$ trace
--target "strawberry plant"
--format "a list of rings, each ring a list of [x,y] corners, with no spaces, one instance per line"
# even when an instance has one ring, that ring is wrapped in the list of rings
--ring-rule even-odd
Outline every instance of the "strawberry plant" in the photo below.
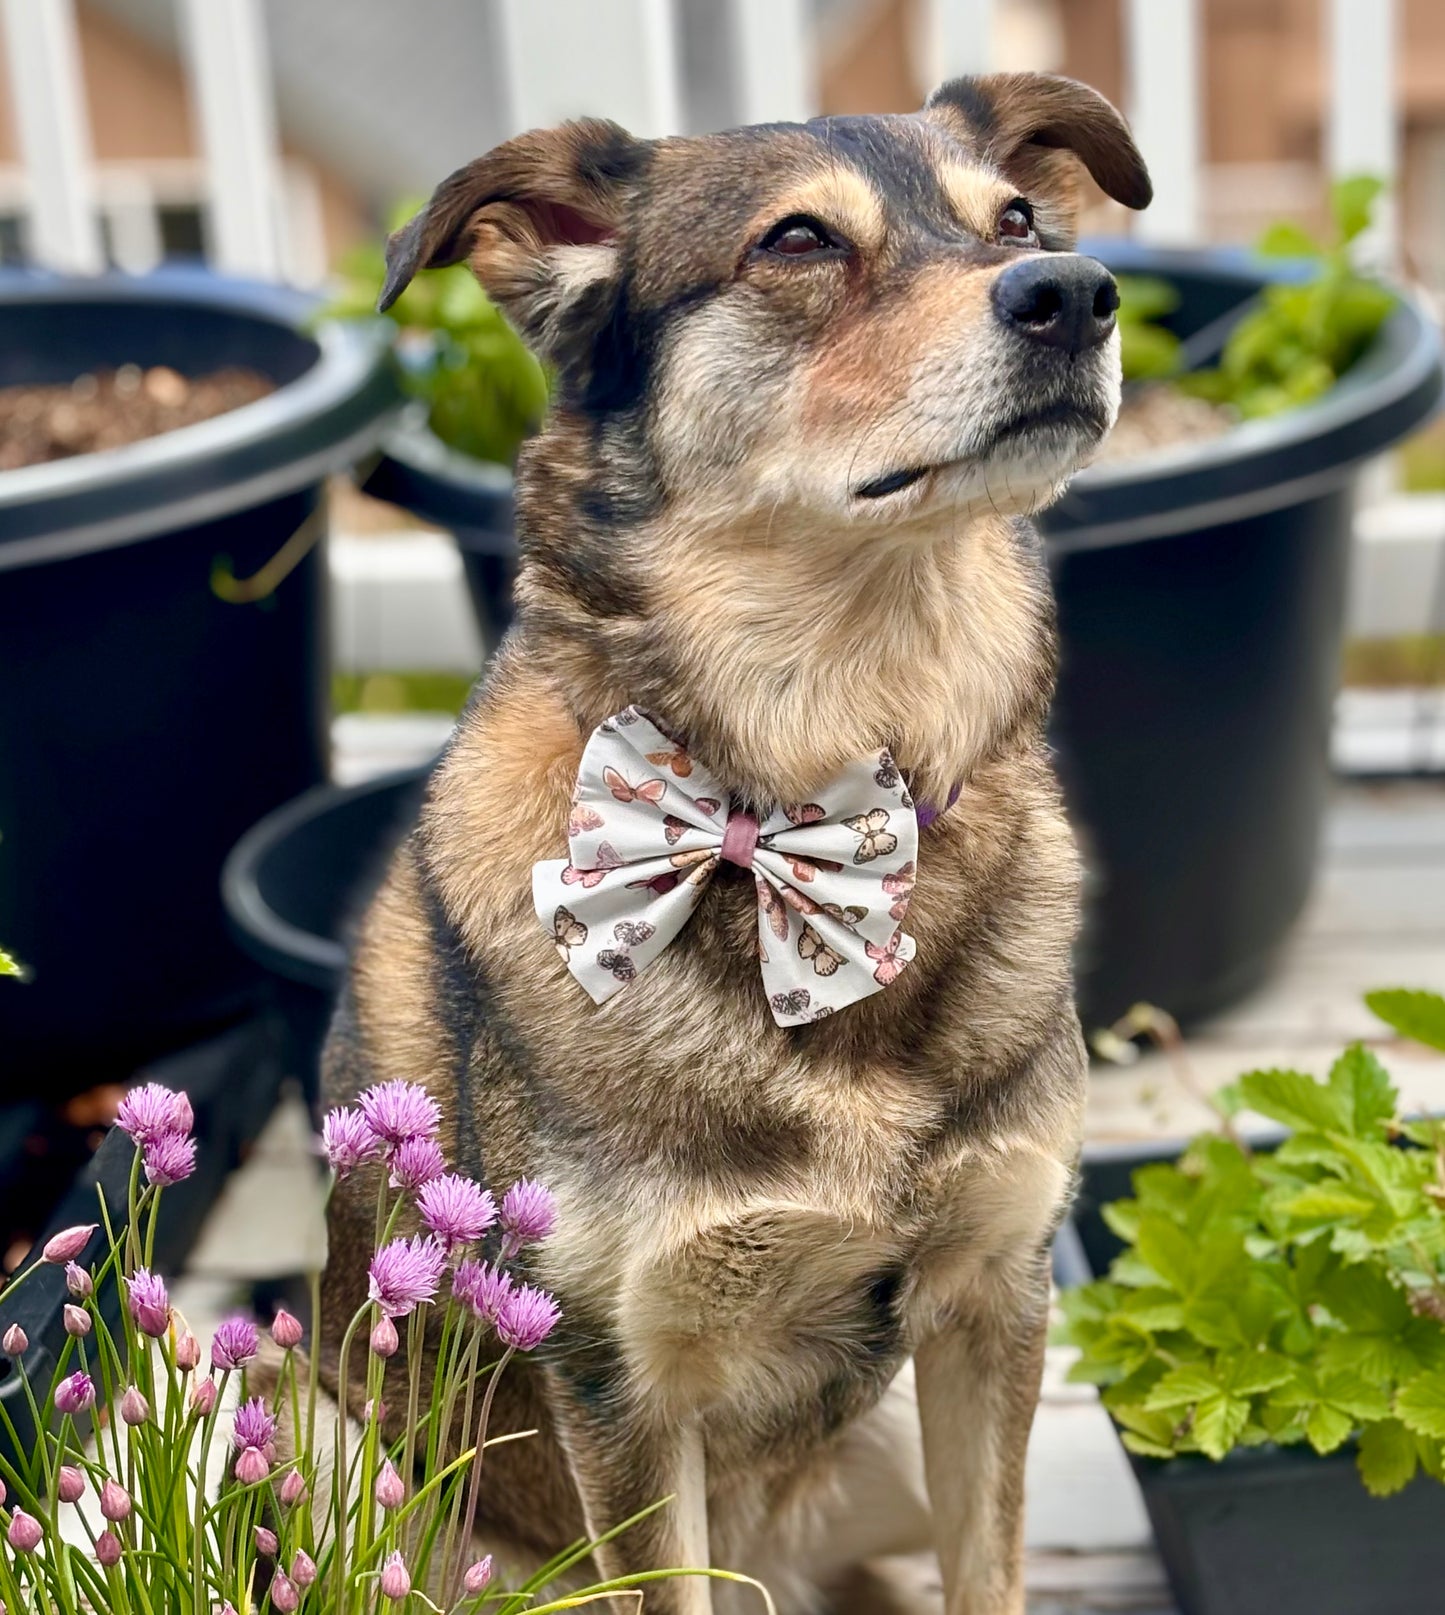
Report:
[[[1195,1139],[1176,1163],[1144,1166],[1133,1177],[1134,1196],[1105,1207],[1105,1219],[1125,1245],[1106,1277],[1064,1294],[1062,1337],[1082,1349],[1072,1377],[1097,1384],[1129,1450],[1155,1459],[1196,1452],[1218,1461],[1238,1447],[1306,1444],[1322,1455],[1353,1443],[1363,1484],[1378,1497],[1400,1490],[1420,1470],[1445,1481],[1445,1122],[1401,1117],[1396,1089],[1375,1053],[1358,1043],[1341,1054],[1325,1081],[1291,1070],[1252,1071],[1219,1097],[1223,1130]],[[1369,1007],[1399,1033],[1445,1052],[1445,998],[1431,992],[1387,991],[1369,995]],[[1229,1120],[1244,1107],[1290,1130],[1275,1149],[1249,1149]]]

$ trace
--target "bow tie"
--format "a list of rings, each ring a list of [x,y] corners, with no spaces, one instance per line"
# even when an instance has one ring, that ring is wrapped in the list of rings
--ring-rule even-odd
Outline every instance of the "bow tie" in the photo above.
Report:
[[[585,746],[569,819],[569,859],[536,863],[533,873],[534,907],[567,967],[598,1004],[632,984],[686,925],[697,901],[724,861],[752,871],[757,891],[759,951],[763,984],[774,1018],[782,1026],[814,1021],[890,985],[915,953],[914,941],[900,929],[914,883],[919,823],[935,816],[924,803],[916,810],[897,767],[886,749],[850,763],[813,801],[777,809],[761,821],[734,803],[708,770],[634,707],[600,724]]]

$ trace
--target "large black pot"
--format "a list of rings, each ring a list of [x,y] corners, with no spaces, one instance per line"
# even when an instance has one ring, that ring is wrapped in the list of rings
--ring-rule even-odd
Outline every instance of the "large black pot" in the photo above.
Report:
[[[1194,1454],[1164,1461],[1128,1455],[1180,1615],[1413,1615],[1433,1605],[1427,1589],[1445,1584],[1445,1488],[1421,1474],[1397,1495],[1377,1500],[1365,1491],[1349,1446],[1323,1457],[1306,1448],[1237,1449],[1218,1464]],[[1103,1273],[1123,1246],[1100,1215],[1103,1205],[1132,1193],[1132,1172],[1142,1165],[1175,1159],[1183,1145],[1089,1146],[1081,1164],[1079,1197],[1055,1247],[1055,1277],[1061,1285],[1079,1284]],[[1266,1149],[1285,1135],[1277,1133],[1254,1142]]]
[[[348,932],[381,878],[389,855],[415,817],[427,768],[406,771],[350,787],[319,786],[268,815],[239,841],[224,865],[221,893],[236,941],[269,973],[271,999],[284,1032],[287,1070],[314,1093],[318,1055],[346,965]]]
[[[1186,1023],[1225,1006],[1260,980],[1309,891],[1328,779],[1329,735],[1343,628],[1353,483],[1361,461],[1400,439],[1434,409],[1441,389],[1440,336],[1415,303],[1405,301],[1367,354],[1324,400],[1283,417],[1242,426],[1217,439],[1083,472],[1043,520],[1059,603],[1062,661],[1052,729],[1073,819],[1084,843],[1091,884],[1079,969],[1081,1009],[1089,1024],[1109,1023],[1139,1000],[1157,1003]],[[515,557],[509,474],[446,449],[415,416],[391,438],[368,488],[455,532],[483,632],[492,644],[510,619],[510,584]],[[1108,241],[1088,246],[1118,272],[1160,274],[1177,286],[1182,302],[1169,323],[1186,338],[1211,328],[1219,345],[1229,316],[1264,286],[1267,272],[1242,254],[1179,252]]]
[[[258,975],[227,935],[216,890],[221,863],[238,836],[268,810],[324,777],[328,759],[324,556],[315,546],[257,603],[231,604],[211,587],[217,562],[246,579],[321,522],[324,478],[372,449],[397,398],[388,355],[374,332],[337,328],[307,334],[311,302],[292,292],[220,281],[197,271],[71,281],[22,274],[0,276],[0,384],[64,382],[95,367],[163,364],[193,376],[233,363],[259,369],[279,384],[275,394],[215,419],[125,447],[0,474],[0,939],[32,970],[30,983],[0,982],[0,1067],[7,1093],[72,1089],[119,1076],[240,1012]]]
[[[1044,518],[1058,601],[1062,656],[1053,730],[1072,817],[1084,843],[1092,883],[1079,976],[1085,1020],[1106,1023],[1142,999],[1191,1021],[1231,1002],[1261,978],[1309,892],[1329,774],[1329,737],[1343,630],[1353,482],[1362,461],[1400,439],[1435,408],[1441,389],[1440,333],[1411,301],[1397,309],[1366,356],[1320,402],[1278,418],[1245,424],[1217,439],[1085,471]],[[1243,259],[1110,244],[1099,253],[1118,272],[1162,274],[1182,293],[1174,325],[1187,337],[1254,295],[1264,278]]]

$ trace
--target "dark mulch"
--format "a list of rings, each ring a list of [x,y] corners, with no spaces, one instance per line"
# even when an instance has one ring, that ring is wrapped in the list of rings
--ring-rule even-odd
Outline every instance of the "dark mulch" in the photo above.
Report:
[[[186,377],[168,367],[125,365],[113,370],[96,370],[65,385],[23,385],[0,388],[0,470],[13,469],[128,444],[215,417],[271,393],[275,385],[268,377],[248,368],[232,365],[198,377]]]

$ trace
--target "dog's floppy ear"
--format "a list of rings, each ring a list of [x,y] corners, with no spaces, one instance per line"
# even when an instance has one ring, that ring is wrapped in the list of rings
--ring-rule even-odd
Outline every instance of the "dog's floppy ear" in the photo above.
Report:
[[[615,266],[614,235],[621,222],[629,189],[645,166],[650,147],[608,120],[586,119],[523,134],[451,174],[438,187],[423,210],[389,238],[386,248],[387,274],[377,307],[384,312],[401,294],[419,270],[467,261],[489,295],[506,311],[523,336],[545,355],[554,347],[565,306],[583,288],[609,277]]]
[[[1076,180],[1072,158],[1080,160],[1105,194],[1133,209],[1146,208],[1153,196],[1147,169],[1122,116],[1103,95],[1076,81],[1060,76],[1029,73],[1002,73],[954,79],[938,88],[925,104],[924,115],[948,128],[1016,182],[1030,200],[1063,211],[1070,229],[1077,209]]]

